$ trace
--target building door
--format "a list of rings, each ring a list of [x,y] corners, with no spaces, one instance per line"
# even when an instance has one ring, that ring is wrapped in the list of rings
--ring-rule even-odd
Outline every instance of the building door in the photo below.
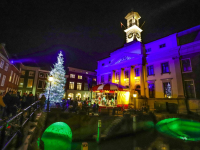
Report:
[[[141,95],[140,86],[141,85],[137,85],[135,90],[139,97]]]
[[[155,88],[154,83],[150,83],[152,84],[149,84],[149,98],[155,98]]]

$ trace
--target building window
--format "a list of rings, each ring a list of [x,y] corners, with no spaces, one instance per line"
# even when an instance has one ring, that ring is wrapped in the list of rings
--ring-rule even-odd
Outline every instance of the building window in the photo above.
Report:
[[[5,66],[5,71],[9,70],[8,69],[9,65],[7,62]]]
[[[18,76],[19,75],[16,75],[15,84],[17,84]]]
[[[1,58],[0,68],[3,68],[4,64],[4,60],[2,59]]]
[[[158,46],[161,48],[167,47],[166,46],[167,45],[165,43]]]
[[[29,71],[29,76],[32,77],[34,76],[34,71]]]
[[[9,82],[11,82],[13,73],[12,69],[11,72],[11,74],[9,80]]]
[[[104,83],[104,75],[102,75],[101,78],[101,83]]]
[[[14,73],[13,78],[12,84],[13,83],[14,83],[16,73]]]
[[[75,78],[75,74],[70,74],[70,78]]]
[[[147,66],[147,72],[148,76],[153,75],[154,75],[154,69],[152,64],[151,66]]]
[[[4,86],[6,77],[4,74],[2,78],[1,86]]]
[[[149,98],[155,98],[155,88],[154,83],[150,83],[152,84],[149,84]]]
[[[129,70],[125,71],[125,78],[129,78],[129,71],[127,71]]]
[[[69,82],[69,89],[74,89],[74,82]]]
[[[119,73],[117,71],[116,76],[116,80],[119,80]]]
[[[77,83],[77,90],[81,90],[82,83]]]
[[[43,85],[43,80],[38,80],[38,84],[37,88],[40,89],[42,89]]]
[[[82,76],[80,75],[78,75],[78,79],[82,79]]]
[[[193,80],[189,81],[183,81],[185,82],[185,86],[186,92],[188,98],[195,98],[195,95],[194,84]]]
[[[24,78],[20,78],[19,81],[19,87],[23,87],[24,83]]]
[[[18,76],[17,86],[19,83],[20,76]]]
[[[84,83],[84,90],[88,90],[88,83]]]
[[[169,66],[168,62],[163,63],[161,65],[162,69],[162,73],[169,73]]]
[[[149,49],[146,49],[146,53],[151,52],[151,48],[147,48]]]
[[[44,78],[45,76],[45,74],[41,72],[40,71],[39,76],[40,78]]]
[[[96,78],[93,78],[93,81],[96,81]]]
[[[190,59],[183,59],[182,62],[183,72],[187,72],[192,71],[192,69]]]
[[[110,83],[112,79],[111,78],[111,74],[109,74],[108,76],[108,80]]]
[[[164,97],[167,98],[171,98],[172,96],[171,87],[171,83],[169,82],[164,82],[163,85],[164,93]]]
[[[25,75],[25,71],[23,69],[21,72],[21,75],[25,76],[23,75]]]
[[[136,68],[135,70],[135,74],[136,78],[138,76],[140,76],[139,68]]]
[[[28,79],[27,88],[32,88],[33,83],[33,79]]]

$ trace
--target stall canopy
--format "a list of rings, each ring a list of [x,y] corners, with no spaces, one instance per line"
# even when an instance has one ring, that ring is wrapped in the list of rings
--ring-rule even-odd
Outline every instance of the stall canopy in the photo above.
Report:
[[[124,86],[118,84],[112,83],[108,83],[104,84],[100,84],[93,87],[92,86],[92,91],[101,91],[99,92],[104,91],[114,91],[112,92],[117,91],[128,91],[128,88]]]

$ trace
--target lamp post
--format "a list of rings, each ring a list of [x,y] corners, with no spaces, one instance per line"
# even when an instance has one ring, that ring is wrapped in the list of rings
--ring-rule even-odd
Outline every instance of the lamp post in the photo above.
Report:
[[[53,81],[53,77],[54,76],[50,75],[48,81],[49,79],[50,85],[49,92],[47,105],[47,111],[49,111],[49,99],[50,95],[51,83]]]
[[[136,109],[136,100],[137,94],[133,94],[134,102],[134,109]]]

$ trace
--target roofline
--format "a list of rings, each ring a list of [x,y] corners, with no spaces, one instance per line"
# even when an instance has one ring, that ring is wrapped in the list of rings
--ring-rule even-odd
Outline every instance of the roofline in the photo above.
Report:
[[[66,67],[69,69],[78,69],[84,71],[96,73],[96,71],[92,71],[83,69],[72,67]]]

